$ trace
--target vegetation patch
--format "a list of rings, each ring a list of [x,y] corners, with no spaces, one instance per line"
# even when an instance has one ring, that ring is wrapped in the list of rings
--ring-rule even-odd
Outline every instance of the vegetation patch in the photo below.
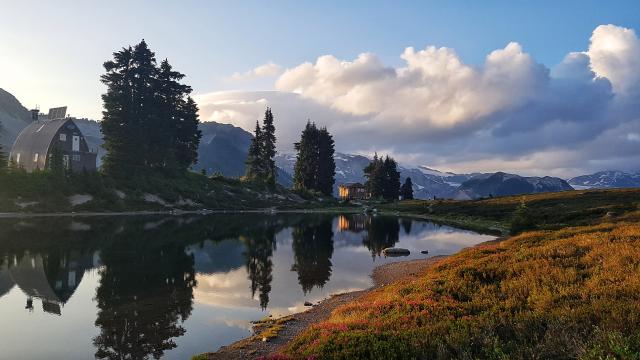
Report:
[[[606,192],[579,192],[532,196],[525,200],[538,228],[545,227],[549,229],[525,232],[498,243],[491,243],[468,249],[444,259],[417,278],[398,282],[375,290],[354,302],[336,309],[329,319],[313,326],[293,341],[279,358],[356,359],[382,358],[386,359],[453,358],[532,359],[640,359],[640,213],[636,205],[638,190]],[[523,200],[515,198],[484,200],[482,204],[499,208],[509,220]],[[550,221],[542,226],[538,220],[552,214],[540,204],[565,211],[555,213],[556,224]],[[450,202],[447,206],[464,207],[463,203]],[[466,212],[474,213],[475,202],[467,202],[472,209]],[[613,210],[619,215],[606,215]]]

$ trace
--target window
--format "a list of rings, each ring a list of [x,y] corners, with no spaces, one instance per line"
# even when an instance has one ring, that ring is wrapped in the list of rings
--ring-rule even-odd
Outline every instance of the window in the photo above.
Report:
[[[37,153],[34,154],[33,162],[38,162],[39,156],[39,154]]]
[[[72,151],[79,151],[80,145],[80,137],[75,135],[73,135],[72,140]]]
[[[16,156],[16,164],[19,164],[20,162],[20,153],[17,153]]]
[[[63,165],[65,169],[69,169],[70,162],[69,161],[69,155],[65,155],[67,154],[63,155]]]
[[[60,135],[60,141],[66,142],[66,134],[62,133]]]
[[[73,155],[72,156],[72,160],[75,161],[80,161],[80,156],[79,154],[75,154]]]

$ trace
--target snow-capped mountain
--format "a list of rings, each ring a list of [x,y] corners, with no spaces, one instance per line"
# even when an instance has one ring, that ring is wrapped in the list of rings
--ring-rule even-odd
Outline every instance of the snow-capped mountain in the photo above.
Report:
[[[543,177],[524,177],[514,174],[510,174],[502,172],[498,172],[491,174],[483,174],[475,176],[461,185],[456,191],[454,198],[464,200],[492,196],[502,196],[534,193],[574,190],[564,179],[547,176]]]
[[[407,177],[411,177],[414,191],[414,197],[424,199],[436,197],[443,198],[447,198],[452,197],[458,184],[450,184],[447,179],[458,175],[451,173],[445,173],[425,167],[413,168],[405,167],[400,165],[398,170],[401,172],[401,181],[404,182]],[[358,155],[340,153],[336,153],[334,157],[336,165],[336,169],[334,190],[337,194],[337,186],[344,183],[355,182],[363,183],[366,181],[363,170],[369,163],[370,159],[364,156]],[[296,159],[295,154],[278,154],[276,157],[276,165],[292,175]]]
[[[592,174],[579,176],[569,179],[568,182],[577,189],[600,188],[621,188],[640,187],[640,171],[634,173],[630,173],[619,171],[603,171]]]

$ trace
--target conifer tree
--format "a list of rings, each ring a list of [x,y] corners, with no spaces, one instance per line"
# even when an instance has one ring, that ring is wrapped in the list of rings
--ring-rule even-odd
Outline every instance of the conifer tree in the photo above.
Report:
[[[317,180],[317,190],[328,196],[333,193],[333,186],[335,182],[335,169],[336,167],[334,158],[335,148],[335,142],[325,126],[318,131],[318,157]]]
[[[390,201],[398,199],[400,190],[400,174],[397,170],[397,164],[394,159],[387,156],[384,160],[377,155],[376,153],[373,160],[364,168],[364,174],[367,179],[365,186],[367,190],[373,198],[383,198]]]
[[[201,136],[198,126],[197,106],[189,96],[191,88],[180,83],[185,75],[173,70],[166,59],[158,67],[154,54],[143,39],[138,45],[126,48],[113,54],[113,59],[103,63],[106,73],[101,76],[101,80],[107,87],[107,91],[102,97],[104,103],[103,120],[100,127],[105,139],[104,147],[108,151],[103,161],[103,168],[106,173],[115,177],[129,177],[142,174],[148,170],[159,170],[169,174],[178,174],[184,171],[197,160],[197,149]]]
[[[413,190],[412,181],[410,177],[407,177],[404,183],[401,188],[401,195],[403,200],[409,200],[413,199]]]
[[[384,188],[383,197],[387,200],[393,201],[398,200],[400,191],[400,174],[397,170],[397,165],[396,161],[388,156],[386,156],[384,162],[383,166],[384,180]]]
[[[260,125],[257,120],[253,138],[250,145],[248,154],[245,162],[246,166],[246,170],[245,174],[248,180],[255,181],[262,178],[264,172],[262,168],[263,150],[263,138],[262,131]]]
[[[305,128],[302,132],[300,142],[294,144],[295,149],[297,152],[296,163],[294,169],[294,189],[299,190],[311,190],[316,189],[317,183],[317,173],[319,157],[318,156],[318,130],[315,123],[308,121]]]
[[[270,108],[267,108],[265,112],[263,123],[262,136],[263,145],[262,146],[262,166],[265,172],[264,174],[266,182],[271,185],[275,185],[276,179],[276,167],[274,159],[276,152],[276,142],[274,120],[272,112]]]
[[[377,152],[373,159],[364,169],[364,175],[367,179],[365,186],[367,191],[372,198],[378,198],[383,196],[384,192],[384,177],[383,160],[378,157]]]

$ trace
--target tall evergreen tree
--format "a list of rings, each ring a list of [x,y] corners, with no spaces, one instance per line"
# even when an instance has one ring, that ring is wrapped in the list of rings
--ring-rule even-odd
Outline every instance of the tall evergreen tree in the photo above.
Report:
[[[384,193],[384,176],[383,161],[376,153],[373,159],[364,169],[364,175],[367,179],[365,186],[367,191],[372,198],[376,198],[383,197]]]
[[[386,156],[384,162],[383,166],[384,186],[383,197],[387,200],[393,201],[398,200],[400,192],[400,174],[397,169],[397,165],[396,161],[388,156]]]
[[[150,169],[161,170],[169,174],[183,172],[197,160],[197,149],[201,136],[197,126],[199,121],[195,102],[190,98],[191,88],[180,83],[185,75],[173,70],[166,59],[158,67],[154,54],[143,39],[137,46],[125,48],[113,54],[113,59],[104,63],[105,73],[100,79],[107,87],[107,92],[102,96],[104,104],[103,119],[101,127],[105,142],[104,146],[107,152],[102,166],[105,172],[116,177],[134,176]]]
[[[387,156],[384,160],[375,154],[373,159],[364,169],[364,173],[367,180],[365,185],[372,198],[383,198],[387,200],[398,200],[400,189],[400,174],[397,170],[397,164],[394,159]]]
[[[314,190],[317,186],[317,176],[319,159],[318,152],[319,131],[314,123],[308,121],[305,128],[302,132],[300,142],[293,144],[297,152],[296,163],[294,169],[294,189],[301,190]]]
[[[276,154],[276,141],[274,121],[273,115],[271,109],[267,108],[265,112],[263,123],[262,136],[263,145],[262,146],[262,165],[264,169],[266,182],[271,185],[275,185],[277,173],[274,158]]]
[[[333,138],[325,126],[318,131],[318,157],[317,180],[317,190],[328,196],[333,193],[333,186],[335,182],[335,169],[336,167],[334,158],[335,148],[335,144]]]
[[[409,200],[413,199],[413,190],[412,181],[410,177],[407,177],[404,183],[401,188],[401,195],[403,200]]]
[[[246,168],[246,172],[245,174],[247,178],[252,181],[255,181],[262,178],[264,172],[262,167],[263,151],[263,139],[262,131],[260,125],[257,120],[253,138],[250,145],[246,161],[245,160]]]

